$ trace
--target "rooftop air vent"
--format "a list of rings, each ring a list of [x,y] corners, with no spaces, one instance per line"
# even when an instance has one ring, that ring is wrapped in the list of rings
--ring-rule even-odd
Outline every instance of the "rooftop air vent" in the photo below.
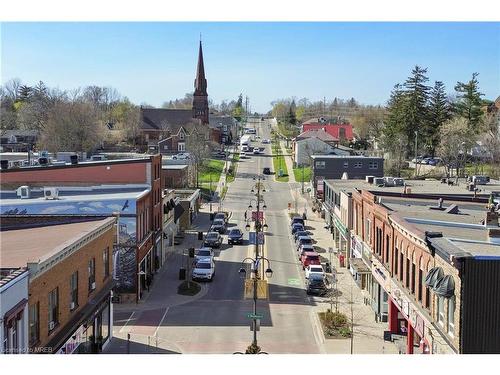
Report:
[[[45,199],[50,199],[55,200],[53,199],[58,199],[58,195],[59,193],[58,188],[54,187],[44,187],[44,195]]]

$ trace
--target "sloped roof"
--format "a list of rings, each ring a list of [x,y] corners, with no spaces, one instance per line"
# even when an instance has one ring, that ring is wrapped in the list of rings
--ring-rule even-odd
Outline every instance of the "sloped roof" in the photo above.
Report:
[[[10,137],[11,135],[18,136],[29,136],[34,137],[38,136],[39,132],[35,130],[3,130],[5,131],[1,131],[0,134],[3,137]]]
[[[219,124],[223,125],[227,125],[228,127],[232,126],[235,122],[234,118],[230,116],[223,116],[209,115],[209,126],[212,127],[219,127]]]
[[[312,129],[303,132],[296,137],[297,141],[302,139],[314,137],[319,139],[325,142],[335,142],[339,140],[328,133],[323,129]]]
[[[193,122],[200,122],[200,120],[193,118],[193,111],[190,109],[174,109],[152,108],[141,108],[141,121],[140,126],[142,130],[160,130],[166,127],[170,128],[171,133],[178,133],[179,128]]]

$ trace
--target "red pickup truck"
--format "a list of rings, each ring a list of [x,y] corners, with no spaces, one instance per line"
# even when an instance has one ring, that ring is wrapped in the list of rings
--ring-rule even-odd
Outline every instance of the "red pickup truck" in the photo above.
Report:
[[[303,252],[301,257],[301,261],[303,269],[309,265],[320,265],[321,261],[318,253],[316,252]]]

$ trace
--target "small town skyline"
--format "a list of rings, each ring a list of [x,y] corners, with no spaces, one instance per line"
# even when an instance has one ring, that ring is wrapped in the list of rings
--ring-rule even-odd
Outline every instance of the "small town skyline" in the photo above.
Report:
[[[444,82],[447,93],[452,94],[455,82],[468,80],[473,73],[477,72],[484,98],[493,100],[497,97],[500,78],[497,63],[499,46],[491,42],[499,32],[498,23],[376,23],[372,22],[300,23],[259,23],[255,22],[221,23],[210,22],[188,23],[132,23],[120,22],[90,23],[2,23],[2,84],[16,77],[29,86],[41,80],[49,86],[69,90],[90,85],[111,86],[134,103],[161,107],[163,103],[182,97],[192,89],[200,36],[203,42],[209,99],[214,103],[235,100],[241,92],[250,98],[251,110],[262,113],[270,111],[272,101],[283,98],[307,98],[311,101],[354,98],[362,104],[385,106],[394,84],[404,81],[408,73],[416,64],[428,69],[430,82],[440,80]],[[468,54],[460,53],[462,44],[468,44]],[[32,35],[37,35],[37,43],[33,43]]]

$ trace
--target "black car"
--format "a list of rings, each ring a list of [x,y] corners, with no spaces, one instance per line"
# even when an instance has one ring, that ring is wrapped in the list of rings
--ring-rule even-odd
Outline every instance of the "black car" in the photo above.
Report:
[[[238,228],[234,228],[229,231],[228,238],[228,244],[242,244],[243,242],[243,232],[239,229]]]
[[[292,234],[294,234],[298,231],[304,231],[304,227],[303,225],[299,223],[296,223],[292,225],[292,231],[291,229]]]
[[[217,219],[222,219],[226,224],[228,219],[226,213],[222,212],[219,212],[215,214],[213,220],[214,221],[219,220]]]
[[[326,294],[328,292],[329,288],[329,284],[327,280],[324,276],[315,274],[311,274],[307,280],[306,281],[306,293],[309,295],[315,295],[322,296]]]
[[[211,229],[211,231],[217,232],[221,234],[224,234],[226,230],[226,224],[224,220],[222,219],[216,219],[215,221],[214,219]]]
[[[222,243],[222,239],[221,235],[217,232],[211,232],[207,233],[204,240],[203,245],[204,246],[215,248],[219,248],[220,247]]]
[[[264,169],[263,167],[263,174],[268,175],[272,174],[271,173],[271,171],[269,167],[265,167]]]
[[[309,232],[304,230],[299,230],[301,231],[297,231],[293,234],[294,236],[294,241],[296,242],[299,237],[303,237],[311,235],[310,234]]]
[[[303,226],[305,225],[304,220],[302,216],[296,216],[291,219],[291,224],[289,225],[293,226],[293,224],[298,223],[302,224]]]

